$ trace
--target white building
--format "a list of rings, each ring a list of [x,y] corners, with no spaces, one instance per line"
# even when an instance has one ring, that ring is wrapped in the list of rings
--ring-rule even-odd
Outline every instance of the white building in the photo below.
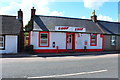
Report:
[[[0,54],[3,53],[1,54],[8,53],[17,53],[18,51],[18,36],[20,32],[21,28],[21,24],[17,18],[16,20],[16,16],[1,15],[0,16]]]
[[[119,27],[120,23],[116,22],[112,22],[104,21],[97,20],[97,16],[95,14],[95,10],[94,12],[90,19],[70,18],[68,17],[50,16],[38,15],[35,15],[35,11],[36,11],[33,7],[31,14],[31,20],[32,24],[31,29],[29,25],[30,32],[29,30],[29,41],[28,39],[29,45],[33,45],[33,49],[35,53],[44,53],[61,52],[67,52],[71,51],[75,52],[90,51],[96,51],[113,50],[120,50],[120,42],[119,44],[120,36],[120,32]]]

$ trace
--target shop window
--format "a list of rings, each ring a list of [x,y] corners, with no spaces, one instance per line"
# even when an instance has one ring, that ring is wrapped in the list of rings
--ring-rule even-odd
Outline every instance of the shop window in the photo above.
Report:
[[[0,36],[0,49],[4,49],[5,45],[4,47],[5,42],[4,39],[5,41],[4,36]]]
[[[90,39],[90,45],[92,46],[96,46],[97,44],[97,34],[91,34]]]
[[[116,45],[116,36],[111,36],[111,45],[114,46]]]
[[[39,35],[39,47],[49,47],[49,33],[47,32],[40,32]]]

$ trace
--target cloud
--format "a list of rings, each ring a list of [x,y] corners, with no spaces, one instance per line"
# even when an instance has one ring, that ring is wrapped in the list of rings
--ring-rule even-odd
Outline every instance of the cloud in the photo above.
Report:
[[[99,9],[99,7],[101,7],[104,3],[110,1],[108,0],[83,0],[84,2],[84,7],[92,9]]]
[[[86,16],[83,16],[79,18],[86,19]]]
[[[97,18],[99,20],[109,21],[113,21],[113,19],[111,17],[102,15],[103,14],[99,14]]]
[[[86,17],[87,16],[83,16],[79,18],[86,19],[91,19]]]
[[[113,20],[110,16],[107,16],[100,14],[97,16],[97,20],[109,21],[114,22],[118,22],[118,20],[120,21],[118,18],[117,20]],[[86,19],[91,19],[89,16],[89,18],[85,16],[83,16],[79,18]]]
[[[120,23],[120,13],[118,16],[118,20]]]
[[[0,10],[0,14],[5,15],[9,15],[7,14],[12,15],[16,13],[16,7],[15,6],[19,6],[20,5],[15,2],[12,2],[8,5],[10,6],[1,7]],[[17,8],[17,10],[18,10],[18,9]],[[13,5],[14,5],[14,6],[13,6]]]
[[[53,11],[54,12],[50,13],[50,16],[62,16],[63,14],[63,12]]]
[[[13,15],[17,16],[17,12],[20,8],[21,10],[22,8],[23,14],[24,25],[26,25],[28,21],[29,19],[30,21],[31,12],[31,8],[34,6],[36,9],[36,14],[39,15],[46,15],[59,16],[63,16],[63,12],[53,10],[53,11],[50,10],[48,6],[49,2],[50,1],[54,2],[53,1],[55,0],[35,0],[36,1],[32,0],[27,1],[29,0],[21,0],[23,1],[15,0],[7,0],[9,3],[9,5],[5,6],[0,8],[0,14],[3,15]],[[4,3],[4,1],[1,2]]]

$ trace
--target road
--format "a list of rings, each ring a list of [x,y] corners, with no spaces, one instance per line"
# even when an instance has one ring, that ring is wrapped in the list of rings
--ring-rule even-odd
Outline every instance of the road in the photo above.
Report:
[[[26,78],[30,79],[35,78],[118,78],[118,54],[107,54],[105,55],[87,56],[77,56],[59,57],[39,57],[21,58],[3,58],[2,61],[2,77],[5,78]]]

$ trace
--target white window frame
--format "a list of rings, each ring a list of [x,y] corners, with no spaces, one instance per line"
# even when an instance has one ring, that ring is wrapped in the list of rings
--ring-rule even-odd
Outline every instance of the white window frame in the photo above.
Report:
[[[116,45],[116,37],[117,36],[113,35],[111,37],[111,45],[114,46]]]

